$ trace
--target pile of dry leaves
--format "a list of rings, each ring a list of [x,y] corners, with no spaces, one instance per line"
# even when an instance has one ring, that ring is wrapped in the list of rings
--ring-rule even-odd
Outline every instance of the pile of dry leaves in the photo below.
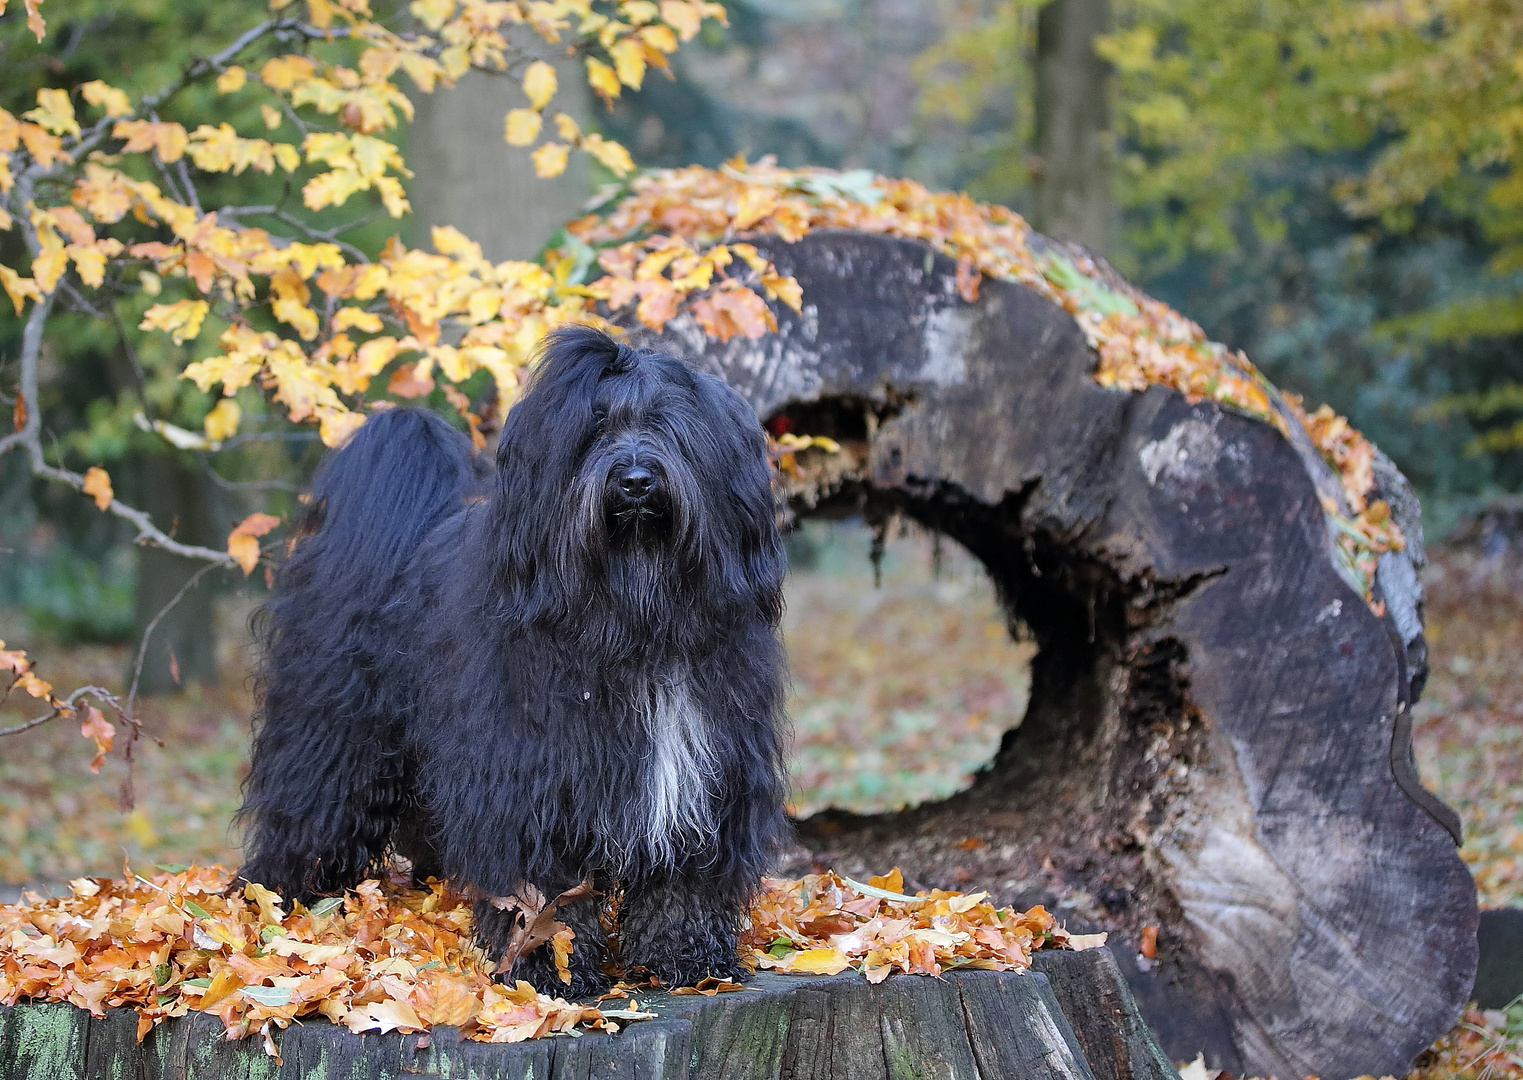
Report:
[[[231,1040],[259,1032],[273,1056],[272,1030],[314,1013],[356,1031],[422,1031],[436,1025],[458,1026],[476,1041],[513,1042],[579,1029],[618,1030],[619,1022],[651,1017],[620,988],[598,1005],[583,1005],[539,994],[525,982],[510,988],[493,982],[490,962],[470,942],[470,904],[444,884],[409,889],[402,880],[365,882],[352,893],[305,908],[256,885],[236,886],[231,871],[214,866],[161,871],[148,878],[127,871],[123,880],[81,878],[71,883],[71,895],[49,901],[35,896],[0,908],[0,1002],[67,1001],[98,1015],[110,1007],[136,1008],[140,1039],[159,1021],[195,1011],[217,1015]],[[795,973],[835,973],[854,966],[876,983],[893,971],[934,975],[958,965],[1005,970],[1026,967],[1035,948],[1094,948],[1104,936],[1070,937],[1039,907],[1024,913],[991,907],[983,894],[933,893],[925,898],[904,896],[898,870],[864,885],[826,873],[795,881],[768,880],[752,912],[744,943],[751,965]],[[741,986],[725,983],[688,990],[705,994]]]

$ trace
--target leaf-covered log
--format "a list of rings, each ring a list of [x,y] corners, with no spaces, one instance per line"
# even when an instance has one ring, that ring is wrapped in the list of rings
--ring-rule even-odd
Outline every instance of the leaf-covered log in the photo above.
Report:
[[[809,857],[854,874],[899,864],[915,886],[991,886],[1000,902],[1049,898],[1077,919],[1107,929],[1144,1013],[1175,1060],[1196,1055],[1237,1075],[1396,1075],[1459,1015],[1476,970],[1475,886],[1455,851],[1453,815],[1415,783],[1407,711],[1426,674],[1420,594],[1421,530],[1415,501],[1399,472],[1377,453],[1375,494],[1389,502],[1407,546],[1382,554],[1367,597],[1336,564],[1338,477],[1276,395],[1281,426],[1160,386],[1132,394],[1095,383],[1096,357],[1070,313],[1026,286],[986,279],[975,303],[959,295],[957,264],[917,242],[834,230],[758,246],[803,287],[802,315],[778,308],[778,333],[718,343],[681,315],[665,327],[669,342],[721,372],[776,429],[835,438],[841,453],[800,453],[792,500],[797,513],[864,513],[871,522],[902,513],[956,540],[984,562],[1015,626],[1028,628],[1038,642],[1029,712],[970,788],[945,801],[882,816],[826,812],[800,823]]]
[[[258,1037],[228,1043],[215,1016],[196,1014],[167,1022],[136,1043],[137,1015],[115,1009],[99,1020],[71,1005],[24,1005],[0,1010],[0,1080],[113,1080],[121,1076],[214,1080],[384,1078],[409,1076],[571,1080],[889,1080],[895,1078],[1066,1080],[1178,1080],[1142,1022],[1112,959],[1105,950],[1044,955],[1034,971],[1023,973],[963,972],[940,979],[902,975],[873,986],[855,972],[825,978],[757,974],[747,991],[709,997],[656,995],[641,999],[659,1018],[632,1023],[620,1033],[537,1039],[508,1045],[465,1041],[450,1027],[419,1034],[356,1034],[325,1022],[294,1025],[278,1035],[281,1062],[267,1056]]]

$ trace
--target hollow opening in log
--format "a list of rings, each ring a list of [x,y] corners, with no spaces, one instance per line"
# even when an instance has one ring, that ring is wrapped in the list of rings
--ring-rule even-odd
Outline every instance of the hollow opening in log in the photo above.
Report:
[[[782,471],[797,536],[808,536],[814,521],[856,515],[881,534],[905,519],[982,564],[1011,638],[1024,639],[1031,666],[1029,700],[1023,719],[1006,727],[988,764],[960,791],[895,812],[863,814],[838,805],[802,819],[798,833],[813,862],[857,875],[900,865],[916,887],[989,888],[998,901],[1059,903],[1088,923],[1118,932],[1134,954],[1143,927],[1158,926],[1158,953],[1182,946],[1186,923],[1150,860],[1148,839],[1172,828],[1195,771],[1210,767],[1205,727],[1190,699],[1189,657],[1183,645],[1164,631],[1171,606],[1191,587],[1124,579],[1080,540],[1026,521],[1021,512],[1035,489],[1016,491],[992,506],[933,478],[889,485],[872,482],[873,439],[881,422],[915,403],[835,398],[787,408],[769,418],[769,430],[836,438],[841,451],[802,450]],[[791,619],[808,619],[808,613],[795,597]],[[955,668],[960,658],[951,650],[939,662]]]
[[[1005,616],[982,564],[961,546],[898,515],[871,527],[859,516],[828,520],[817,516],[800,522],[790,536],[784,636],[793,684],[788,707],[793,735],[790,765],[793,811],[803,816],[829,807],[871,813],[943,799],[963,788],[993,759],[1004,733],[1020,724],[1029,698],[1030,660],[1036,650],[1027,633],[1013,640]]]

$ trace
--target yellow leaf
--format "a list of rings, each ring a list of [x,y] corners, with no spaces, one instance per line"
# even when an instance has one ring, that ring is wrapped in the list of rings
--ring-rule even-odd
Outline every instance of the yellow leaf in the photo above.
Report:
[[[88,104],[103,107],[107,116],[113,118],[128,115],[132,112],[130,101],[126,93],[99,80],[92,80],[81,85],[80,89],[84,99]]]
[[[240,66],[234,65],[229,67],[220,74],[216,80],[216,88],[219,94],[227,94],[236,92],[245,86],[247,75],[245,69]]]
[[[243,985],[237,975],[229,968],[224,968],[211,978],[210,984],[202,993],[195,1007],[199,1010],[206,1011],[229,996]]]
[[[620,6],[621,16],[637,26],[652,22],[659,16],[659,6],[652,0],[623,0]]]
[[[348,1013],[342,1022],[353,1032],[377,1031],[385,1033],[393,1030],[418,1031],[425,1027],[410,1004],[394,998],[388,998],[382,1001],[357,1006]]]
[[[518,108],[507,112],[505,124],[505,140],[509,145],[521,147],[530,145],[538,139],[542,126],[542,118],[540,113],[531,109]]]
[[[365,414],[341,409],[322,408],[318,410],[320,439],[326,447],[335,448],[342,446],[365,421]]]
[[[560,138],[570,143],[574,143],[581,139],[582,133],[580,126],[576,120],[565,112],[556,114],[554,118]]]
[[[814,948],[788,953],[776,967],[778,971],[789,973],[832,975],[837,974],[851,966],[849,959],[835,948]]]
[[[542,110],[554,95],[558,87],[558,82],[555,70],[550,64],[542,60],[535,60],[527,69],[522,81],[522,87],[534,110]]]
[[[122,151],[129,153],[139,153],[156,150],[163,161],[167,163],[179,160],[188,144],[188,135],[179,123],[143,120],[119,121],[112,129],[113,136],[126,140]]]
[[[315,64],[306,57],[295,55],[271,58],[261,69],[260,77],[263,82],[272,89],[279,91],[289,90],[297,83],[311,78],[315,71]]]
[[[23,118],[33,121],[55,135],[79,135],[81,131],[67,90],[43,87],[36,92],[38,107],[22,114]]]
[[[267,104],[262,104],[260,107],[261,116],[265,125],[268,130],[272,131],[280,127],[283,121],[283,117],[279,110]]]
[[[644,45],[632,35],[621,40],[607,50],[615,62],[617,77],[622,84],[633,89],[639,89],[642,84],[647,65]]]
[[[778,202],[778,193],[775,188],[757,186],[746,189],[738,200],[734,221],[735,227],[739,230],[747,230],[772,213]]]
[[[229,398],[221,398],[204,419],[203,428],[208,439],[213,443],[219,443],[233,436],[237,431],[241,418],[241,409],[235,401]]]
[[[108,509],[114,497],[111,481],[106,471],[98,466],[91,466],[85,473],[81,490],[93,499],[98,508],[103,511]]]
[[[773,272],[762,274],[761,282],[769,298],[779,300],[797,312],[802,314],[802,290],[798,282],[792,277]]]
[[[258,883],[250,882],[244,888],[245,897],[256,904],[259,909],[261,924],[278,926],[285,920],[285,913],[280,907],[281,897],[273,891]],[[268,526],[262,521],[257,524],[263,527],[261,533],[250,535],[262,535],[275,525],[276,520],[265,514],[255,514],[246,519],[238,528],[243,529],[257,518],[269,520]]]
[[[657,25],[644,27],[639,32],[639,36],[642,42],[661,53],[670,54],[676,52],[679,47],[679,42],[676,34],[667,26]]]
[[[634,170],[635,166],[628,152],[621,144],[605,139],[600,135],[593,133],[584,137],[582,148],[619,177],[624,177]]]
[[[42,295],[34,279],[27,277],[22,277],[9,267],[0,263],[0,285],[11,299],[17,315],[22,313],[24,302],[28,297],[34,300],[40,300]]]
[[[368,333],[378,333],[384,327],[380,316],[356,307],[345,306],[338,309],[333,320],[333,331],[340,332],[351,328],[355,328]]]
[[[662,0],[660,7],[662,20],[676,31],[682,42],[690,41],[701,29],[702,13],[696,6],[683,0]]]
[[[206,300],[179,300],[171,304],[156,304],[148,309],[139,325],[138,329],[149,330],[155,329],[170,333],[175,344],[181,344],[198,336],[205,316],[210,308]]]
[[[430,31],[437,32],[454,12],[456,5],[455,0],[414,0],[409,9]]]
[[[561,175],[565,170],[567,164],[569,149],[565,144],[551,142],[542,145],[531,155],[536,173],[540,178],[551,178]]]
[[[609,104],[622,93],[620,81],[614,69],[596,58],[588,56],[586,61],[588,85]]]
[[[309,209],[319,210],[329,206],[341,205],[352,195],[373,186],[356,169],[344,168],[320,174],[309,180],[303,187],[303,202]]]

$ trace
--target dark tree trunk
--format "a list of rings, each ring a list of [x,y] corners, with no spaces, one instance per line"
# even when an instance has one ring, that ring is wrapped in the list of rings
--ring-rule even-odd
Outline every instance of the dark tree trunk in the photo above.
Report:
[[[140,694],[169,693],[188,683],[214,684],[217,680],[216,631],[213,606],[215,578],[208,573],[160,618],[148,641],[139,684]],[[142,506],[157,524],[180,540],[220,548],[224,539],[215,535],[209,482],[174,453],[147,454],[141,461]],[[151,547],[139,548],[133,643],[140,643],[149,625],[204,565]],[[137,651],[133,651],[129,663],[135,663]],[[126,677],[130,681],[133,673],[130,667]]]
[[[1111,31],[1110,0],[1051,0],[1038,12],[1034,104],[1036,161],[1032,162],[1034,197],[1032,224],[1050,237],[1077,242],[1104,255],[1112,251],[1119,216],[1111,185],[1113,157],[1108,102],[1109,64],[1094,51],[1094,39]]]
[[[1096,951],[1046,955],[1032,973],[952,972],[943,979],[897,975],[874,987],[854,972],[831,977],[755,976],[747,982],[755,989],[712,997],[640,995],[641,1004],[659,1018],[632,1023],[616,1035],[598,1033],[499,1046],[462,1040],[454,1029],[438,1029],[428,1035],[356,1035],[320,1020],[294,1025],[279,1035],[280,1066],[266,1056],[258,1036],[229,1044],[217,1019],[202,1013],[167,1022],[137,1044],[135,1013],[116,1009],[97,1021],[69,1004],[0,1008],[0,1080],[111,1080],[123,1076],[233,1080],[258,1077],[327,1080],[353,1076],[389,1080],[412,1076],[571,1080],[967,1080],[1019,1077],[1025,1080],[1179,1080],[1150,1036],[1107,953]]]
[[[794,490],[797,512],[903,513],[956,539],[983,561],[1012,617],[1032,629],[1038,642],[1029,712],[967,792],[900,813],[860,816],[829,811],[799,823],[806,856],[855,876],[900,865],[915,886],[988,887],[1000,903],[1047,899],[1074,921],[1105,928],[1144,1013],[1176,1061],[1205,1050],[1207,1063],[1239,1075],[1397,1075],[1458,1017],[1476,972],[1476,891],[1437,806],[1411,782],[1408,706],[1421,681],[1420,524],[1405,480],[1383,460],[1376,473],[1409,539],[1408,551],[1384,556],[1377,579],[1378,616],[1336,571],[1320,495],[1338,481],[1302,433],[1290,442],[1268,424],[1158,386],[1138,394],[1103,389],[1090,378],[1097,361],[1070,314],[1023,286],[986,280],[974,305],[958,299],[953,262],[913,242],[830,231],[766,249],[803,286],[804,316],[780,309],[778,334],[716,343],[684,316],[669,326],[668,343],[720,372],[766,418],[786,411],[796,432],[835,436],[844,451],[820,463],[815,483]],[[1156,957],[1138,957],[1146,928],[1156,927]]]

